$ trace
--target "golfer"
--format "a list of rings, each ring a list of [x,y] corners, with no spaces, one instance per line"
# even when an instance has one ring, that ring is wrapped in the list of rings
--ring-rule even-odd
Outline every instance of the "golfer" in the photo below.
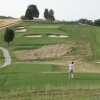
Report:
[[[71,62],[69,65],[69,78],[72,79],[74,78],[74,62]]]

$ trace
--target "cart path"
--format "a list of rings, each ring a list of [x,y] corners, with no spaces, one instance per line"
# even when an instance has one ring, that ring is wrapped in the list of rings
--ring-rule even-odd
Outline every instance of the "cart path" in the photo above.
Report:
[[[4,64],[1,66],[0,67],[1,68],[6,66],[10,64],[11,64],[11,57],[7,49],[6,49],[2,47],[0,47],[0,49],[3,53],[4,57],[5,61],[4,59]]]

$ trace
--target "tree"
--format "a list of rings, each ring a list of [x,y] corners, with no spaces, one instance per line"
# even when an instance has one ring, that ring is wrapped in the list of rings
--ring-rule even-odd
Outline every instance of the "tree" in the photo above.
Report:
[[[54,21],[55,19],[54,15],[54,11],[51,9],[50,8],[49,15],[49,20]]]
[[[22,18],[20,19],[25,20],[26,19],[24,15],[20,17]]]
[[[4,36],[4,41],[9,43],[8,44],[8,46],[11,41],[13,41],[14,37],[14,35],[15,35],[13,30],[9,28],[6,28],[6,30]]]
[[[39,16],[39,12],[36,5],[29,5],[25,13],[25,18],[29,20],[33,20],[35,18],[33,17],[38,18]]]
[[[25,18],[29,20],[33,20],[33,16],[31,10],[29,9],[26,10]]]
[[[93,24],[92,20],[87,20],[89,19],[81,18],[83,19],[79,19],[78,22],[84,24],[93,25]]]
[[[99,26],[100,26],[100,19],[98,19],[94,21],[94,25]]]
[[[45,9],[44,13],[44,17],[47,21],[49,18],[49,13],[48,9]]]
[[[44,18],[47,20],[54,21],[55,20],[54,13],[54,12],[51,8],[48,12],[48,9],[45,9],[44,14]]]

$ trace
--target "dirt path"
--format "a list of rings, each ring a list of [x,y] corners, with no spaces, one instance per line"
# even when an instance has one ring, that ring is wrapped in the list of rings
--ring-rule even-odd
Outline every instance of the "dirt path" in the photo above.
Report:
[[[1,68],[6,66],[10,64],[11,64],[11,57],[7,49],[6,49],[2,47],[0,47],[0,50],[3,52],[5,60],[4,59],[4,64],[1,66],[0,67]]]

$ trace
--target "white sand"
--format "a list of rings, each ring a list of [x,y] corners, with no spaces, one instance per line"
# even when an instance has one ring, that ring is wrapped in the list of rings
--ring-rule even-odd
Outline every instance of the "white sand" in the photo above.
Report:
[[[99,63],[100,63],[100,62],[96,62]]]
[[[60,38],[65,38],[70,36],[63,35],[59,35]]]
[[[60,36],[54,35],[48,35],[48,37],[55,38],[55,37],[58,38],[65,38],[70,36],[62,35],[58,35]]]
[[[53,38],[65,38],[70,36],[62,35],[58,35],[60,36],[54,35],[48,35],[48,37]],[[42,37],[42,35],[26,35],[28,36],[24,36],[27,37],[31,38],[38,37]]]
[[[48,37],[54,37],[54,38],[59,36],[53,35],[48,35]]]
[[[19,30],[15,30],[15,32],[26,32],[28,30],[26,29],[23,29]]]
[[[42,37],[42,35],[27,35],[29,36],[24,36],[27,37],[31,38],[38,37]]]

